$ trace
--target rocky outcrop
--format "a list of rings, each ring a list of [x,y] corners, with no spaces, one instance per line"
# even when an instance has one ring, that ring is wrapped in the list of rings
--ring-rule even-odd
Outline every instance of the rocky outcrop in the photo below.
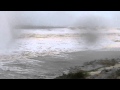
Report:
[[[89,73],[89,77],[88,75],[87,79],[120,79],[120,59],[114,59],[108,60],[110,59],[106,59],[104,60],[97,60],[89,62],[84,63],[84,65],[82,66],[77,66],[72,68],[68,68],[70,69],[64,71],[63,74],[68,75],[66,74],[72,73],[76,73],[82,70],[83,70]]]
[[[103,70],[98,74],[93,75],[87,78],[88,79],[120,79],[120,68],[114,68],[112,69],[107,69]]]

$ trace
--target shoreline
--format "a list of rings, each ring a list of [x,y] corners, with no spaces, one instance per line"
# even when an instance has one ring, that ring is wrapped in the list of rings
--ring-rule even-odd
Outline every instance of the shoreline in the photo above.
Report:
[[[53,56],[49,55],[47,56],[42,56],[36,57],[38,56],[31,58],[21,59],[21,58],[13,60],[14,59],[8,60],[10,59],[5,60],[1,60],[0,63],[0,78],[8,78],[17,79],[17,78],[21,79],[25,78],[29,79],[54,79],[54,78],[59,76],[63,74],[64,73],[69,73],[68,71],[72,66],[72,70],[81,68],[85,70],[89,71],[93,69],[93,71],[97,70],[101,68],[103,68],[103,66],[99,65],[100,61],[99,63],[100,60],[105,60],[105,59],[109,60],[114,59],[120,61],[120,51],[80,51],[80,52],[62,53],[62,55],[57,55]],[[107,61],[108,65],[110,64],[110,65],[112,64]],[[107,63],[105,62],[101,62],[105,64]],[[117,64],[119,63],[113,62],[111,62]],[[88,62],[90,63],[85,63]],[[90,65],[91,64],[93,65]]]
[[[75,68],[79,69],[77,68],[82,68],[84,70],[91,71],[89,70],[103,68],[103,66],[94,64],[93,66],[89,65],[88,66],[84,66],[85,63],[88,62],[96,62],[102,60],[109,59],[107,60],[111,59],[115,59],[116,60],[120,58],[120,51],[94,51],[96,52],[92,51],[84,51],[80,52],[75,52],[69,53],[65,53],[63,54],[67,56],[67,58],[63,57],[51,57],[49,56],[45,57],[41,57],[31,58],[37,60],[42,60],[43,58],[46,63],[43,64],[43,68],[47,68],[45,69],[49,68],[48,70],[48,74],[47,72],[46,76],[48,79],[52,79],[61,75],[64,73],[68,73],[70,71],[68,70],[72,68],[71,67]]]

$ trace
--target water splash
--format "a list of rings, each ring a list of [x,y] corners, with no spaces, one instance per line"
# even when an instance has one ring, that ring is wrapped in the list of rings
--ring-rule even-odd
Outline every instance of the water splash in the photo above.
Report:
[[[8,47],[10,42],[12,38],[12,36],[11,29],[9,25],[6,12],[0,12],[0,50],[2,50],[6,49],[7,45]]]

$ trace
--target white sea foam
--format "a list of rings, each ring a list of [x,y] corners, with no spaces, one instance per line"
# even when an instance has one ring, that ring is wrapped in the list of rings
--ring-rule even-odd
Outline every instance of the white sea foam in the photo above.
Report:
[[[39,38],[35,36],[34,36],[30,38],[21,37],[16,39],[15,42],[10,45],[9,46],[6,50],[5,52],[5,50],[1,52],[0,53],[1,54],[7,55],[11,54],[13,55],[17,55],[21,57],[25,56],[26,55],[32,56],[43,55],[49,55],[60,54],[62,52],[72,52],[88,50],[109,50],[111,48],[119,48],[120,44],[119,42],[114,42],[113,39],[117,39],[120,37],[118,36],[109,36],[109,37],[105,35],[100,38],[98,42],[97,41],[94,45],[90,46],[85,45],[85,43],[82,37],[83,36],[77,36],[78,32],[77,31],[66,28],[62,28],[60,29],[52,29],[50,30],[46,29],[42,30],[44,29],[30,30],[22,30],[22,31],[21,35],[25,34],[26,36],[30,34],[40,35],[45,36],[43,35],[47,36],[43,38]],[[48,37],[51,35],[56,35],[53,37]],[[110,34],[112,30],[109,30],[108,30],[108,32],[110,31]],[[67,34],[69,34],[69,36],[64,36]],[[120,31],[116,30],[117,33]],[[49,36],[46,35],[50,34],[49,35]],[[103,33],[105,32],[104,30]],[[58,36],[61,35],[63,36]]]

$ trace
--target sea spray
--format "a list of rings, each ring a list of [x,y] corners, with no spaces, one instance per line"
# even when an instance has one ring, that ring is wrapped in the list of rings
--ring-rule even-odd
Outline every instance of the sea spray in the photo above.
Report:
[[[84,17],[79,19],[75,25],[77,26],[75,27],[79,27],[80,31],[81,32],[79,33],[84,32],[83,39],[82,37],[84,44],[85,48],[90,49],[90,48],[94,48],[100,46],[101,42],[102,38],[103,40],[102,32],[101,34],[102,29],[106,29],[109,27],[112,27],[110,25],[112,24],[108,22],[109,20],[101,16],[95,15],[88,15],[84,16]],[[103,31],[106,32],[105,30]]]
[[[6,12],[0,12],[0,51],[4,50],[5,48],[6,50],[8,45],[9,47],[9,44],[12,38],[11,28],[10,27],[7,14]]]

